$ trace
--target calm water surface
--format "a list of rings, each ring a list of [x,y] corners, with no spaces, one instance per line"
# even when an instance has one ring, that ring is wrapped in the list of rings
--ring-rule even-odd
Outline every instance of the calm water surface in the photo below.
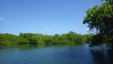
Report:
[[[22,49],[18,48],[0,49],[0,64],[113,64],[113,53],[111,51],[104,48],[96,47],[91,48],[87,45],[83,46],[69,47],[53,47],[37,48]]]

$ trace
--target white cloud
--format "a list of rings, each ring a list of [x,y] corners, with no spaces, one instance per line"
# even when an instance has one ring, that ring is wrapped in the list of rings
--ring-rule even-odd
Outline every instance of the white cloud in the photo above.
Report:
[[[0,21],[3,21],[5,19],[2,17],[0,17]]]
[[[47,31],[51,31],[53,30],[49,27],[45,27],[45,30]]]

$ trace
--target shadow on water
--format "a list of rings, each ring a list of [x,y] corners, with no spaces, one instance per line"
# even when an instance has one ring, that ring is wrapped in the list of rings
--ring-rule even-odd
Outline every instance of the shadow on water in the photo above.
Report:
[[[95,64],[113,64],[113,49],[107,49],[104,47],[98,46],[100,47],[95,47],[91,49],[90,50],[91,56],[92,54],[92,59],[94,60]]]

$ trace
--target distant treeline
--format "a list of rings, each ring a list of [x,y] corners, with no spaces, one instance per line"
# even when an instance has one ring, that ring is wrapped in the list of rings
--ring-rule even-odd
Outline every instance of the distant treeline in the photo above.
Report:
[[[77,45],[84,44],[90,42],[90,40],[93,35],[92,34],[88,35],[83,35],[75,33],[71,31],[71,32],[65,34],[59,35],[60,34],[50,35],[37,34],[36,32],[36,34],[30,33],[20,33],[19,35],[15,35],[7,33],[3,34],[5,33],[0,33],[0,47],[7,46],[12,47],[12,46],[27,45],[43,46],[46,46],[51,45],[49,46],[54,45]]]

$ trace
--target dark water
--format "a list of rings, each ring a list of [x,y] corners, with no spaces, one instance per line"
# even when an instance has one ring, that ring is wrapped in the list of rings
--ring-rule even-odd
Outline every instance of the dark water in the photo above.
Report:
[[[14,48],[4,49],[0,49],[0,64],[113,64],[113,55],[112,51],[109,50],[104,48],[96,47],[91,48],[87,45],[83,46],[69,47],[53,47],[37,48],[32,48],[26,49]]]

